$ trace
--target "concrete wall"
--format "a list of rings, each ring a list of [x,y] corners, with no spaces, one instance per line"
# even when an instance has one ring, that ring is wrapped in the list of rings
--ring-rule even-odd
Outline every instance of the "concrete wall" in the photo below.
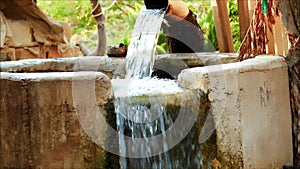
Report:
[[[1,72],[0,86],[1,92],[0,113],[0,135],[1,139],[0,146],[0,168],[101,168],[105,168],[107,157],[105,152],[88,137],[79,122],[73,102],[72,83],[73,78],[76,78],[79,82],[83,80],[86,85],[95,81],[95,87],[101,92],[101,96],[97,97],[97,105],[101,107],[105,105],[111,96],[111,85],[108,77],[101,73],[97,73],[92,77],[80,75],[72,73],[7,73]],[[103,130],[101,134],[104,134],[105,128]]]
[[[184,70],[179,76],[179,82],[184,86],[200,90],[208,94],[208,97],[211,102],[211,114],[214,120],[217,137],[218,151],[220,155],[220,160],[223,167],[230,166],[229,168],[281,168],[285,164],[293,165],[291,117],[289,97],[289,90],[287,66],[283,58],[276,56],[259,56],[254,59],[250,59],[242,62],[188,69]]]
[[[0,168],[82,168],[94,168],[99,166],[103,168],[114,166],[114,168],[118,168],[118,160],[109,158],[106,152],[93,142],[82,128],[77,116],[73,98],[72,83],[74,77],[78,77],[80,84],[89,88],[90,83],[95,82],[95,88],[101,92],[96,94],[96,105],[104,106],[111,98],[111,84],[109,79],[116,73],[118,65],[122,63],[122,59],[98,58],[87,57],[78,59],[74,58],[50,60],[27,60],[15,62],[2,62],[0,70],[8,72],[1,72],[0,85],[0,138]],[[290,110],[287,67],[283,58],[275,56],[260,56],[242,62],[185,69],[179,76],[178,80],[181,85],[200,90],[207,95],[210,108],[206,119],[213,119],[205,121],[199,137],[199,143],[206,143],[209,138],[215,144],[206,148],[217,147],[217,157],[212,162],[217,166],[232,168],[280,168],[285,164],[292,164],[292,143],[291,114]],[[91,82],[86,75],[70,72],[75,70],[93,70],[104,71],[107,75],[96,73]],[[71,71],[56,73],[6,73],[10,72],[41,72],[48,71]],[[82,99],[77,106],[81,104],[85,107],[90,98]],[[199,59],[197,55],[195,60],[189,64],[200,65]],[[86,96],[91,94],[83,90],[76,94]],[[101,125],[98,130],[101,134]]]

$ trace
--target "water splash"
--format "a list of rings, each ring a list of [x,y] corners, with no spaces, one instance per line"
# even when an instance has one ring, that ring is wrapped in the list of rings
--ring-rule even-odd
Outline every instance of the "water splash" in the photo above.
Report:
[[[197,92],[181,88],[176,81],[152,78],[144,78],[142,79],[135,79],[131,82],[135,85],[125,85],[124,80],[116,79],[112,81],[115,89],[115,94],[120,97],[115,97],[114,102],[117,115],[117,124],[119,133],[120,145],[120,165],[122,169],[131,168],[183,168],[187,167],[194,168],[199,168],[202,162],[200,148],[197,139],[199,129],[193,125],[198,114],[200,103],[200,96]],[[138,140],[143,138],[143,141]]]

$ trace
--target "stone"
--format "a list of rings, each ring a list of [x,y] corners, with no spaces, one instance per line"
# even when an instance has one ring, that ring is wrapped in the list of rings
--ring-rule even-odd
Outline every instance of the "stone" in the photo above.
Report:
[[[1,50],[1,61],[20,60],[24,59],[43,58],[55,58],[70,57],[83,56],[79,47],[80,46],[76,46],[69,42],[71,34],[70,29],[67,23],[59,23],[55,21],[47,16],[38,7],[36,3],[31,0],[25,0],[21,1],[15,0],[8,1],[1,1],[1,10],[0,14],[1,30]],[[14,56],[11,56],[10,52],[6,52],[8,51],[3,48],[14,48],[15,52]]]
[[[12,61],[16,60],[15,55],[15,49],[13,48],[0,48],[0,59],[1,63],[3,61]]]
[[[62,26],[63,27],[64,35],[65,35],[68,42],[70,42],[71,36],[71,31],[70,24],[66,22],[59,22]]]
[[[66,45],[60,45],[56,46],[29,46],[31,47],[26,46],[18,47],[14,48],[10,47],[0,49],[1,58],[0,59],[2,61],[12,61],[16,60],[33,59],[37,59],[56,58],[77,57],[82,55],[82,54],[79,47],[78,46]]]
[[[18,47],[20,48],[15,48],[15,56],[16,60],[28,59],[29,58],[35,59],[40,58],[46,58],[42,56],[40,51],[40,47]]]
[[[28,21],[24,20],[11,20],[9,19],[7,24],[10,29],[12,33],[12,37],[9,40],[5,45],[11,47],[29,46],[33,46],[37,44],[37,43],[33,41],[32,36],[33,38],[32,31],[34,29],[29,27],[31,26],[28,26]],[[23,31],[20,31],[21,30]]]

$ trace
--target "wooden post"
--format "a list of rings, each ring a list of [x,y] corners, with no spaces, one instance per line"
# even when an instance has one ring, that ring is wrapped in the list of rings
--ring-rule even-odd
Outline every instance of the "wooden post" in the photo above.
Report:
[[[255,8],[256,0],[248,0],[248,4],[249,14],[250,23],[252,19],[253,18],[254,8]]]
[[[281,18],[281,16],[275,18],[274,34],[275,42],[275,48],[276,46],[275,52],[277,55],[281,55],[286,56],[288,51],[289,45],[288,39],[286,34],[286,30],[282,23]]]
[[[225,0],[216,0],[217,4],[217,7],[214,6],[216,5],[213,5],[213,9],[216,27],[217,36],[219,47],[221,53],[230,52],[234,52],[234,48],[232,34],[231,32],[229,18],[227,6],[227,1]]]
[[[268,27],[267,30],[267,36],[268,40],[267,49],[266,53],[269,54],[275,54],[275,49],[274,34],[274,30],[272,25],[273,33],[271,31]]]
[[[213,5],[212,7],[214,16],[216,31],[217,38],[218,44],[218,45],[220,52],[224,52],[226,48],[225,43],[225,41],[221,30],[222,30],[221,24],[220,24],[221,22],[219,17],[218,10],[216,5]]]
[[[288,55],[288,50],[290,47],[287,34],[286,33],[286,29],[282,23],[282,22],[280,19],[281,23],[280,21],[282,29],[283,44],[283,55],[286,56]]]
[[[282,24],[278,23],[279,19],[280,18],[276,17],[276,22],[274,26],[275,29],[274,30],[276,45],[275,43],[276,47],[276,55],[283,55],[283,45],[282,40],[283,42],[282,35],[281,25]]]
[[[239,17],[240,33],[240,37],[241,41],[243,40],[245,36],[250,25],[249,11],[248,6],[248,1],[246,0],[238,0],[238,13]]]

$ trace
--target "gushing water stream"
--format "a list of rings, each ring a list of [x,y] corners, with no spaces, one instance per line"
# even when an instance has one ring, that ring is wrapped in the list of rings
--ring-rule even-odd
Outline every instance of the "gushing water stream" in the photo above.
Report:
[[[201,165],[201,153],[196,151],[197,145],[186,139],[184,142],[190,143],[179,146],[178,145],[192,128],[196,118],[200,102],[198,93],[186,90],[178,86],[176,81],[153,78],[150,78],[154,62],[155,47],[165,12],[160,10],[148,10],[143,8],[138,17],[134,29],[126,58],[126,79],[116,79],[112,80],[114,91],[114,101],[115,111],[117,115],[117,123],[119,134],[121,160],[120,161],[121,168],[125,169],[130,168],[159,168],[163,169],[188,167],[197,168]],[[176,146],[176,150],[169,150]],[[193,138],[187,138],[193,140],[198,140]]]
[[[161,10],[148,10],[143,8],[140,13],[136,21],[132,35],[130,44],[128,48],[128,52],[126,58],[127,62],[126,63],[126,78],[132,78],[137,77],[139,78],[148,77],[151,75],[154,62],[155,46],[157,42],[158,37],[162,22],[164,18],[165,12]]]

